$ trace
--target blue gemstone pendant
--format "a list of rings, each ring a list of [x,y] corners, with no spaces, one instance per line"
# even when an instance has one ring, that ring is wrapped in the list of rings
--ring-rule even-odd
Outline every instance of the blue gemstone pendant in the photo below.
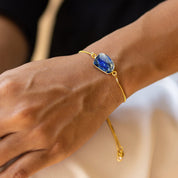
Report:
[[[115,67],[114,63],[111,59],[110,57],[103,53],[100,53],[94,60],[93,65],[94,63],[94,66],[101,70],[103,72],[107,74],[108,74],[112,73]]]

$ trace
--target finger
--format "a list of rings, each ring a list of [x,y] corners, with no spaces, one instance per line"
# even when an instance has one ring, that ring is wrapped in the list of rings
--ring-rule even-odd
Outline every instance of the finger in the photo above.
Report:
[[[10,160],[27,151],[32,149],[32,147],[30,143],[25,141],[26,137],[26,135],[22,133],[16,133],[14,134],[8,135],[8,136],[1,140],[0,141],[0,166],[2,166],[8,162]]]
[[[12,159],[12,160],[9,161],[4,165],[0,167],[0,173],[4,171],[6,169],[18,159],[19,159],[21,155],[17,157]]]
[[[45,150],[36,150],[38,151],[31,152],[26,154],[20,158],[15,162],[8,168],[4,171],[5,172],[0,173],[0,177],[3,178],[27,178],[32,175],[36,172],[43,168],[48,166],[51,165],[49,161],[50,160],[48,156],[47,155],[47,151]]]

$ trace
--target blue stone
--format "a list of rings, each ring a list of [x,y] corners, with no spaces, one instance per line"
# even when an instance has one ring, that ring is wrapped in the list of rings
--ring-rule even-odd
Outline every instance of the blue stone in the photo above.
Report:
[[[113,61],[112,61],[110,57],[103,53],[100,53],[94,60],[93,64],[99,69],[105,73],[109,74],[110,73],[114,70],[115,66]]]

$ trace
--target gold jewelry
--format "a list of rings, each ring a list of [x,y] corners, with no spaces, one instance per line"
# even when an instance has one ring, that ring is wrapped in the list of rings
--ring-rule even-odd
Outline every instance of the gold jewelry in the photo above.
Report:
[[[111,74],[115,79],[121,91],[123,97],[123,101],[125,102],[127,98],[126,99],[126,95],[120,83],[117,75],[117,71],[115,69],[115,65],[113,61],[112,61],[110,57],[103,53],[101,53],[98,55],[97,55],[93,52],[83,51],[79,51],[79,53],[84,53],[90,55],[94,60],[93,64],[94,64],[95,67],[106,74]],[[116,144],[117,154],[117,161],[121,162],[124,156],[124,150],[119,141],[115,131],[113,127],[109,118],[106,119],[107,123],[111,131],[114,138]]]

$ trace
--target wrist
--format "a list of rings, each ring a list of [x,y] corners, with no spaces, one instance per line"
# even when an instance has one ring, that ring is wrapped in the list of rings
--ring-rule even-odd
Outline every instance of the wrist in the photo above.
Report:
[[[91,52],[98,54],[102,52],[108,55],[115,63],[118,74],[119,80],[125,92],[127,97],[142,88],[168,75],[177,71],[178,62],[177,61],[175,55],[178,55],[176,47],[178,42],[177,37],[175,32],[177,28],[174,27],[175,31],[167,31],[163,32],[163,29],[167,29],[166,28],[164,23],[161,30],[160,27],[154,28],[153,27],[160,22],[159,16],[156,22],[154,14],[150,12],[131,24],[112,33],[100,40],[87,47],[85,50]],[[158,32],[162,30],[162,33]],[[170,44],[174,43],[174,45]]]
[[[137,56],[137,54],[134,49],[135,44],[138,42],[140,37],[137,32],[138,31],[137,27],[133,24],[127,26],[112,33],[103,38],[84,49],[84,50],[98,54],[102,52],[106,54],[114,61],[118,75],[119,81],[125,92],[127,97],[128,97],[133,93],[136,91],[136,81],[135,83],[133,79],[132,80],[133,72],[137,72],[139,71],[135,71],[137,67],[138,69],[139,64],[138,60],[139,56]],[[107,78],[109,79],[107,80],[113,80],[112,85],[115,89],[115,93],[117,92],[118,94],[119,90],[119,89],[115,81],[115,80]],[[131,76],[129,75],[132,74]]]

